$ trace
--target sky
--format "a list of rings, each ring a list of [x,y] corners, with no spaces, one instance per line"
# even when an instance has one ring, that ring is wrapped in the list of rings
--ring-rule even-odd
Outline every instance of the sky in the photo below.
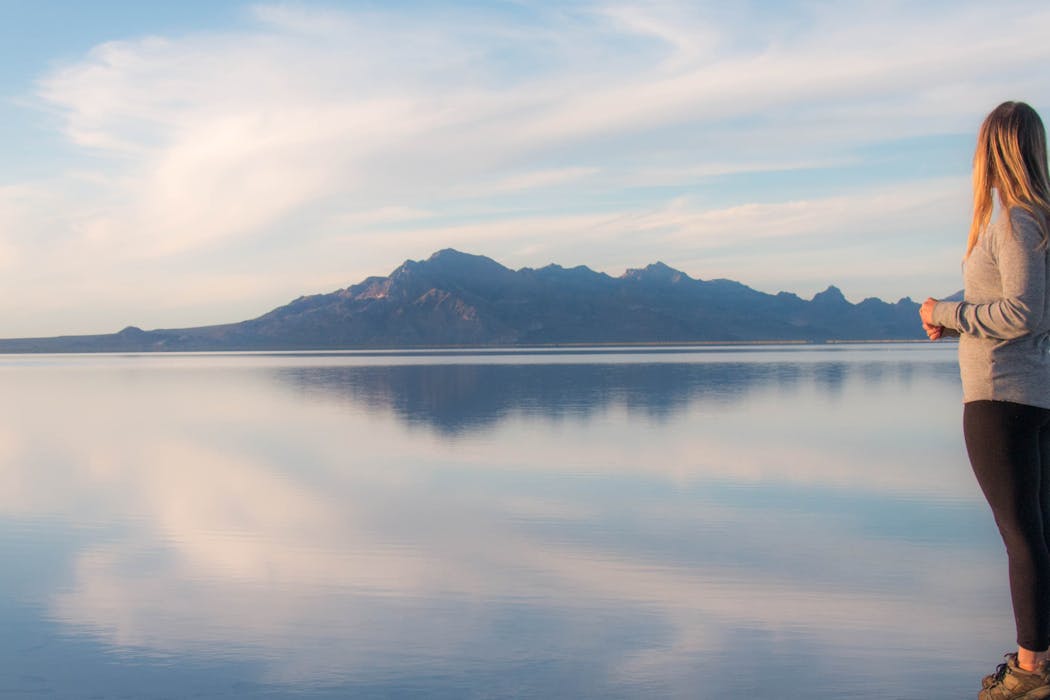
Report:
[[[310,2],[0,0],[0,265],[0,338],[194,326],[251,319],[300,295],[334,291],[448,247],[493,258],[511,268],[584,265],[614,276],[659,260],[699,279],[732,278],[765,292],[791,291],[807,298],[834,283],[852,301],[947,295],[961,288],[960,264],[970,215],[970,167],[976,130],[987,113],[1004,99],[1026,100],[1044,114],[1050,107],[1050,6],[1044,1],[954,2],[743,2],[578,0]]]

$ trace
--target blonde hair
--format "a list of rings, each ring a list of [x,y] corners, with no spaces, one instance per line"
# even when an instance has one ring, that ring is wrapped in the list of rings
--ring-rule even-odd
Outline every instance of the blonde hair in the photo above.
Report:
[[[980,128],[973,163],[973,215],[966,252],[967,257],[990,222],[993,208],[991,189],[997,190],[1000,205],[1008,217],[1011,208],[1018,207],[1030,213],[1039,224],[1043,234],[1042,246],[1046,247],[1050,220],[1050,178],[1048,174],[1046,132],[1038,113],[1026,103],[1009,101],[1001,104],[989,114]]]

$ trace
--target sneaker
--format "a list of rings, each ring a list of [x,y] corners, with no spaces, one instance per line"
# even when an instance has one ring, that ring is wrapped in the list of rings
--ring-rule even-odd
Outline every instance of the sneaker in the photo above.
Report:
[[[978,695],[978,700],[1045,700],[1050,698],[1050,687],[1044,669],[1032,672],[1026,671],[1018,667],[1016,663],[1016,654],[1007,654],[1005,662],[998,665],[996,671],[982,680],[982,689]]]
[[[995,673],[985,676],[982,680],[982,689],[990,687],[997,682],[996,679],[1000,672],[998,667]],[[1049,684],[1050,682],[1050,662],[1044,662],[1040,670],[1040,672]],[[1006,664],[1011,664],[1016,667],[1016,653],[1008,653],[1003,655],[1006,660]],[[1000,663],[1000,666],[1005,665]]]

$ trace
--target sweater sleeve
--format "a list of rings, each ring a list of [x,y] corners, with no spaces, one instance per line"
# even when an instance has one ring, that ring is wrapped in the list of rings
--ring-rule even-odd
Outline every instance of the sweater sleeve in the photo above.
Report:
[[[1011,228],[998,237],[996,251],[1002,286],[1001,297],[989,303],[949,302],[938,302],[933,309],[934,324],[979,337],[1007,340],[1021,337],[1040,327],[1046,310],[1047,253],[1042,244],[1042,232],[1034,218],[1024,210],[1014,209],[1011,213]]]

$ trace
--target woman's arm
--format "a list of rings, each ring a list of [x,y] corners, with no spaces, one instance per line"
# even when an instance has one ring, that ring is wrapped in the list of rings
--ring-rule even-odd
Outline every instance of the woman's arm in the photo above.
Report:
[[[997,246],[997,257],[1002,286],[1002,297],[993,302],[981,304],[937,301],[932,307],[930,316],[932,324],[975,336],[1005,340],[1024,336],[1041,326],[1046,308],[1046,281],[1047,251],[1042,245],[1042,233],[1035,219],[1024,210],[1014,209],[1011,213],[1011,230],[1001,233]]]

